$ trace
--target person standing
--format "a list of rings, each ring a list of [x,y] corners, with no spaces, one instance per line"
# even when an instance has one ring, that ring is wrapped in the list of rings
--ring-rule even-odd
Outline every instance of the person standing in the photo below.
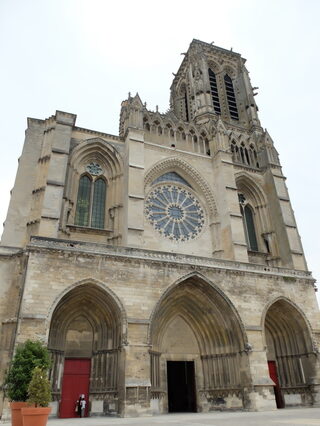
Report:
[[[85,413],[86,405],[85,395],[81,395],[80,402],[79,401],[80,405],[80,416],[81,418],[85,417]]]
[[[79,397],[77,401],[76,402],[75,411],[80,418],[81,416],[81,405],[82,395],[79,395]]]

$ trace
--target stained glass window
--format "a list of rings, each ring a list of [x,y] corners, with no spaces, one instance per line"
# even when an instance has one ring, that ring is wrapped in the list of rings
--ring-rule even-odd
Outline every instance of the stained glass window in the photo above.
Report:
[[[251,207],[247,204],[244,208],[244,218],[246,222],[247,233],[250,249],[254,251],[258,251],[258,247],[255,229],[254,223],[253,214]]]
[[[154,184],[164,182],[176,182],[181,183],[187,186],[191,187],[191,185],[183,178],[177,173],[175,172],[167,172],[156,179],[151,183]]]
[[[204,213],[200,203],[193,194],[186,189],[171,185],[165,185],[156,188],[150,192],[146,200],[145,209],[146,217],[156,230],[162,235],[174,241],[186,241],[194,238],[202,231],[204,224]]]
[[[79,184],[75,218],[75,225],[82,226],[91,226],[95,228],[103,229],[104,227],[106,192],[106,184],[103,178],[99,178],[93,181],[86,174],[80,178]]]
[[[240,208],[243,219],[244,226],[247,243],[249,250],[256,251],[258,251],[258,246],[254,222],[253,212],[251,207],[249,204],[245,204],[246,200],[243,194],[238,194],[240,204]]]
[[[75,224],[81,226],[88,226],[89,222],[90,207],[91,187],[92,182],[90,178],[85,175],[80,178],[79,185],[77,202],[75,220]]]
[[[92,207],[92,213],[91,226],[97,228],[104,228],[105,205],[106,189],[106,185],[104,179],[100,178],[94,182],[94,187]]]
[[[103,171],[100,165],[97,163],[91,162],[93,163],[88,164],[86,169],[91,175],[96,176],[100,175],[104,172]]]

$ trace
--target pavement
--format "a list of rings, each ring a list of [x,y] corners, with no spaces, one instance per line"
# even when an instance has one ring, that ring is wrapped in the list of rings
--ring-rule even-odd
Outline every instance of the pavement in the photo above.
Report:
[[[320,426],[320,408],[294,408],[263,412],[227,412],[195,413],[169,414],[150,417],[126,418],[101,417],[65,419],[49,419],[48,426],[106,426],[110,425],[117,426],[127,425],[140,426],[147,426],[151,425],[164,426],[255,426],[312,426],[316,425]]]

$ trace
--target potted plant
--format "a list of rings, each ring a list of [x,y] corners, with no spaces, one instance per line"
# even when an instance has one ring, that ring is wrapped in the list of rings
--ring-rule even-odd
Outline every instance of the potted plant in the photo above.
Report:
[[[28,390],[28,395],[29,397],[27,401],[31,406],[27,407],[23,407],[21,410],[23,421],[23,426],[45,426],[47,423],[48,417],[51,411],[51,407],[48,406],[51,400],[51,385],[47,377],[47,369],[39,367],[35,367],[33,371],[32,378],[29,385]]]
[[[50,365],[50,359],[48,350],[41,342],[28,340],[26,342],[18,347],[12,361],[6,377],[5,384],[6,394],[11,402],[11,416],[12,426],[22,426],[21,407],[28,405],[26,403],[28,396],[27,390],[32,376],[32,372],[35,367],[38,366],[48,369]]]

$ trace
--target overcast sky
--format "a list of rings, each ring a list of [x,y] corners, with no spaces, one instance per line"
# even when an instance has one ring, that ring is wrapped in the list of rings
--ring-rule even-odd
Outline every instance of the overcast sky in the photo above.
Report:
[[[194,37],[240,53],[246,58],[252,84],[259,87],[257,99],[262,126],[267,128],[279,153],[305,251],[309,268],[316,278],[320,279],[319,191],[320,185],[319,138],[316,123],[320,120],[319,55],[320,33],[320,2],[316,0],[289,0],[167,1],[155,2],[150,1],[64,0],[0,0],[0,50],[1,56],[0,79],[1,88],[0,117],[1,124],[0,189],[0,223],[4,222],[9,200],[9,191],[13,187],[18,159],[21,153],[28,117],[44,119],[61,110],[77,114],[77,125],[83,127],[117,135],[121,100],[126,98],[129,91],[134,95],[137,91],[150,110],[158,105],[161,112],[165,112],[169,105],[169,87],[182,59],[181,52],[185,52]]]

